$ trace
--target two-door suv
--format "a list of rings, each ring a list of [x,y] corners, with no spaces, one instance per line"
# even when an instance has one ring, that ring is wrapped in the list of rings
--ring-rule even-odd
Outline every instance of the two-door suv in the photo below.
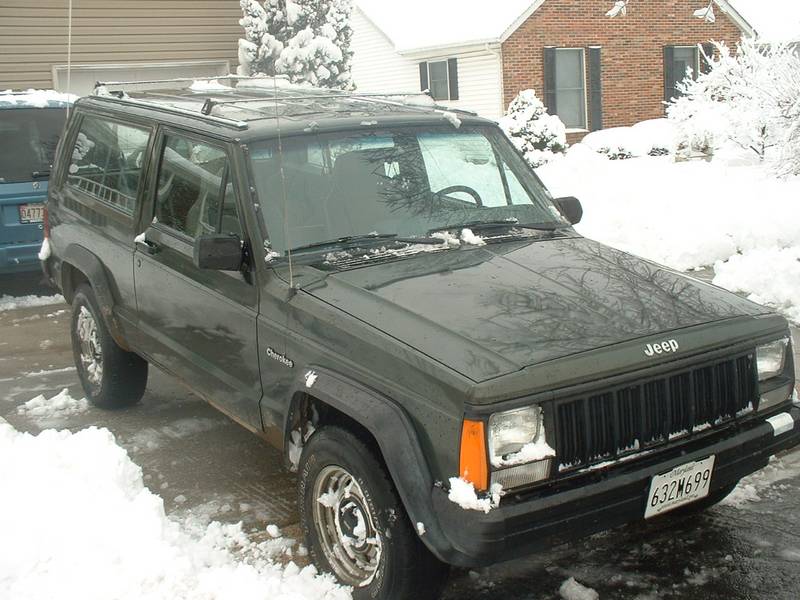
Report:
[[[468,113],[447,111],[412,96],[379,96],[295,87],[281,80],[258,79],[202,88],[135,92],[112,86],[78,101],[61,142],[50,185],[48,205],[52,254],[43,267],[73,307],[71,333],[76,364],[88,398],[100,407],[122,407],[138,402],[145,389],[149,363],[174,375],[229,416],[283,450],[287,467],[298,469],[301,523],[315,564],[355,589],[356,598],[436,598],[449,565],[480,567],[628,522],[707,507],[725,497],[742,477],[765,466],[770,456],[800,441],[791,336],[785,318],[728,292],[582,237],[572,227],[582,215],[575,198],[554,199],[496,124]]]

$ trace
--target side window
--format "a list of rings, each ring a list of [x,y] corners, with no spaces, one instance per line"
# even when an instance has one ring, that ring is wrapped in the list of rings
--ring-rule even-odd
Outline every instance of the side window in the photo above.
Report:
[[[83,119],[73,148],[71,160],[68,169],[67,184],[72,186],[128,215],[133,215],[141,179],[143,158],[146,151],[150,133],[147,129],[126,125],[88,114]]]
[[[224,149],[201,142],[168,134],[165,139],[159,170],[155,217],[159,223],[192,238],[205,234],[224,232],[242,235],[233,186],[229,179],[228,159]]]

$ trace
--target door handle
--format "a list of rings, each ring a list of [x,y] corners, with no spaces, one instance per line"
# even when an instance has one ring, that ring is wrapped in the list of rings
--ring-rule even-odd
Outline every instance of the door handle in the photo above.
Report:
[[[145,240],[137,240],[136,245],[137,249],[149,255],[155,255],[159,250],[159,246],[152,242]]]

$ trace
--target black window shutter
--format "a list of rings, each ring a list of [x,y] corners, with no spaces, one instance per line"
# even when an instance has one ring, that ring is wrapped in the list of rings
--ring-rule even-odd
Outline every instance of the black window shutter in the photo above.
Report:
[[[425,91],[429,89],[428,68],[427,62],[419,62],[420,86],[420,90]]]
[[[672,99],[675,94],[675,87],[676,85],[674,69],[674,46],[666,46],[664,50],[664,99],[667,103]]]
[[[714,44],[709,42],[702,44],[703,52],[705,56],[701,56],[699,61],[700,67],[700,71],[704,74],[710,72],[711,68],[710,61],[714,56],[715,48]],[[705,57],[709,57],[707,61]]]
[[[456,58],[450,58],[448,61],[449,100],[459,100],[458,79],[458,67]]]
[[[544,101],[549,114],[553,115],[557,114],[556,91],[556,48],[547,46],[544,50]]]
[[[603,128],[602,91],[602,80],[601,51],[601,47],[591,47],[589,50],[589,73],[590,95],[590,131],[596,131]]]

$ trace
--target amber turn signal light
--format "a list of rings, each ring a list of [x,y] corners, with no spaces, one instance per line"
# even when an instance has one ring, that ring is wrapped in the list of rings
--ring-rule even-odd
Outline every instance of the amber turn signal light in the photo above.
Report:
[[[488,469],[486,443],[485,426],[483,421],[472,421],[465,418],[462,428],[460,451],[460,477],[469,482],[479,491],[486,491],[488,487]]]

